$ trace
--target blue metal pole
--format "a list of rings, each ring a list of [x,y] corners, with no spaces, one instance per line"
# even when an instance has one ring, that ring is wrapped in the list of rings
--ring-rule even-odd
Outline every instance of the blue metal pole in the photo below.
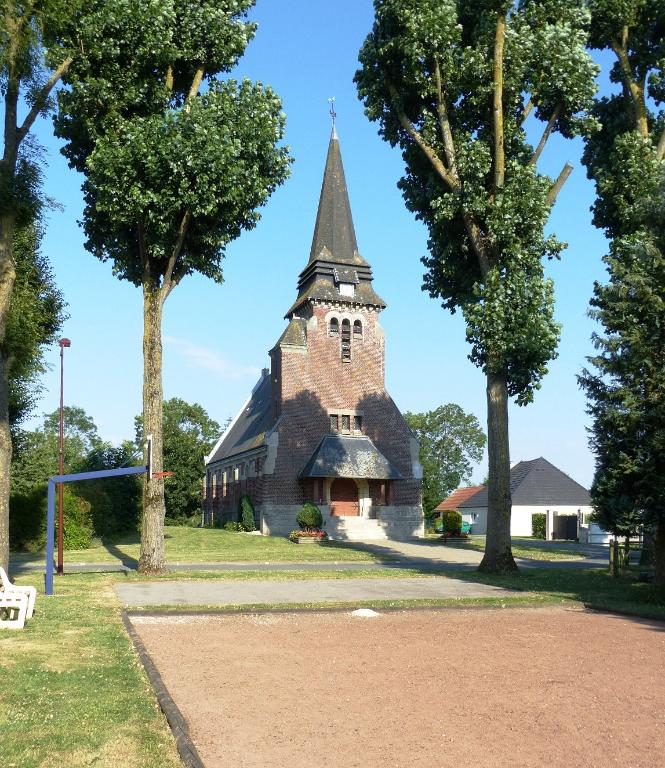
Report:
[[[55,483],[53,479],[49,479],[48,484],[47,507],[47,530],[46,553],[45,590],[45,595],[53,595],[53,558],[55,525]]]
[[[100,479],[127,475],[142,474],[146,472],[146,466],[135,466],[123,468],[85,472],[61,475],[55,475],[49,479],[56,483],[65,483],[86,480]]]
[[[140,474],[147,472],[147,467],[143,466],[130,467],[53,476],[48,480],[47,513],[47,531],[46,554],[45,585],[45,595],[54,595],[53,584],[53,559],[55,524],[55,484],[122,476]]]

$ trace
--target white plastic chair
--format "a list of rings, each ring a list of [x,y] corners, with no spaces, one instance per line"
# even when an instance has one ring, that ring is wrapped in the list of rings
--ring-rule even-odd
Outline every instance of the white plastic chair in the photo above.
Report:
[[[32,618],[36,599],[36,588],[32,586],[19,586],[11,583],[6,572],[0,566],[0,596],[12,594],[22,594],[27,596],[27,606],[26,619]]]
[[[29,601],[28,596],[25,592],[10,592],[2,591],[0,594],[0,615],[7,613],[8,617],[4,619],[0,619],[0,628],[17,629],[22,629],[25,624]]]

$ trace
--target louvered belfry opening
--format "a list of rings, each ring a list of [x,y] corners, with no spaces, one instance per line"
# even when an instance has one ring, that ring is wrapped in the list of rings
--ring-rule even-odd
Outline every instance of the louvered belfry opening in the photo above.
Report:
[[[346,319],[342,321],[341,342],[341,357],[343,361],[351,362],[351,328],[349,320]]]

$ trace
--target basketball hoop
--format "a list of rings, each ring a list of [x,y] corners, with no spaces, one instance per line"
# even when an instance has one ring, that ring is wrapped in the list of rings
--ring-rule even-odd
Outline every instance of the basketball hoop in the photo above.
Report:
[[[167,477],[173,476],[175,473],[171,471],[163,471],[161,472],[156,472],[151,475],[152,479],[161,479]]]

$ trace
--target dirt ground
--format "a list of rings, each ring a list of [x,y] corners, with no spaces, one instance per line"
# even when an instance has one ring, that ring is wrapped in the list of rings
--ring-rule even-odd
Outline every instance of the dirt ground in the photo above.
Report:
[[[660,768],[665,765],[665,625],[573,609],[517,609],[414,611],[382,614],[375,618],[356,618],[347,613],[298,613],[201,617],[139,617],[134,623],[175,701],[189,723],[191,734],[207,768],[352,768],[523,768],[607,768]]]

